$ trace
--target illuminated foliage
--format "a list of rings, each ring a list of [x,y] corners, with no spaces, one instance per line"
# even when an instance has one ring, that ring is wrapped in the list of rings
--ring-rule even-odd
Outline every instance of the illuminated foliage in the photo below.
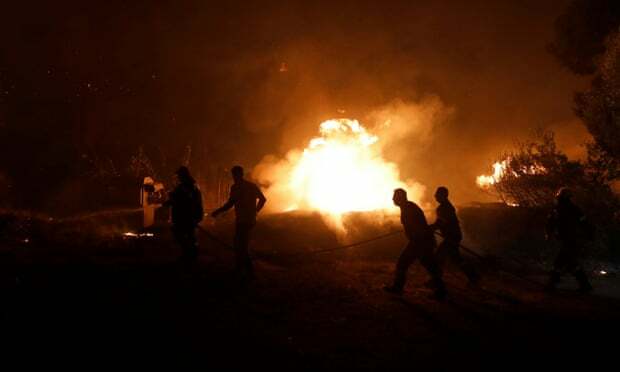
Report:
[[[519,143],[515,150],[503,153],[496,164],[495,173],[490,179],[494,182],[481,183],[481,178],[478,179],[478,184],[484,189],[496,195],[507,204],[531,207],[548,205],[553,202],[555,192],[562,186],[578,187],[584,178],[584,169],[579,162],[569,160],[562,152],[557,149],[553,133],[548,131],[538,131],[534,140]]]

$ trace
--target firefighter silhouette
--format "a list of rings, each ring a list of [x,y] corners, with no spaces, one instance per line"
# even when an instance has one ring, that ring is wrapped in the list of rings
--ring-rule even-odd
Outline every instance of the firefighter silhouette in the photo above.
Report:
[[[176,171],[177,185],[169,194],[169,198],[163,205],[171,207],[172,229],[173,235],[176,241],[182,249],[182,255],[181,257],[183,261],[195,261],[198,256],[198,246],[195,231],[197,226],[203,218],[202,195],[187,167],[182,166]]]
[[[436,220],[431,226],[432,230],[437,230],[441,233],[442,240],[437,249],[436,256],[439,264],[442,265],[449,259],[456,264],[466,276],[471,284],[476,284],[479,280],[479,275],[471,263],[464,260],[459,250],[462,239],[462,234],[459,221],[454,207],[448,198],[449,192],[445,186],[439,186],[434,195],[436,200],[439,204],[436,210]]]
[[[406,191],[402,189],[395,189],[393,196],[393,203],[400,208],[401,212],[400,218],[409,242],[401,254],[396,265],[395,277],[392,285],[383,288],[387,292],[400,295],[403,291],[406,282],[407,270],[411,264],[418,260],[431,276],[435,292],[434,297],[440,300],[444,298],[446,294],[445,286],[442,277],[441,270],[434,256],[434,250],[436,243],[433,232],[428,224],[423,211],[418,205],[407,199]]]
[[[234,206],[235,212],[235,233],[233,245],[236,257],[236,269],[238,273],[249,278],[254,277],[254,268],[251,257],[249,253],[249,243],[252,230],[256,223],[257,214],[263,207],[266,201],[265,197],[257,185],[249,181],[244,178],[244,171],[242,167],[237,165],[232,168],[231,172],[234,183],[231,187],[228,201],[222,206],[211,213],[211,217],[216,217],[223,212],[228,210]]]
[[[549,239],[554,236],[560,241],[560,250],[555,260],[546,288],[549,291],[554,291],[563,274],[568,273],[572,274],[577,279],[581,291],[586,292],[590,292],[592,287],[581,265],[582,241],[586,238],[591,238],[593,233],[591,225],[589,224],[580,208],[572,202],[572,192],[567,188],[561,188],[556,195],[556,204],[548,218],[546,228],[546,237]]]

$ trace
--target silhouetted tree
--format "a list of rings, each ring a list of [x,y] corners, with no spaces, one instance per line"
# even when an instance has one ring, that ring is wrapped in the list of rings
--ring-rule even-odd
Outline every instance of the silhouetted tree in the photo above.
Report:
[[[156,176],[155,170],[150,159],[145,152],[142,146],[140,146],[137,153],[131,157],[129,167],[131,174],[140,182],[142,182],[143,178],[148,176],[152,177]]]
[[[595,142],[589,146],[590,167],[597,170],[598,176],[610,182],[618,178],[620,161],[620,33],[616,32],[606,41],[607,48],[597,64],[598,69],[589,89],[583,92],[577,93],[575,99],[575,112],[583,121]]]
[[[620,39],[619,31],[620,23],[620,2],[615,0],[573,0],[555,22],[555,37],[549,48],[552,54],[556,56],[560,63],[575,73],[585,75],[592,74],[593,78],[589,89],[575,94],[574,102],[575,113],[583,122],[595,141],[588,145],[587,175],[596,183],[610,183],[617,179],[619,174],[620,154]]]
[[[499,161],[505,165],[503,173],[490,188],[491,192],[495,193],[500,199],[509,204],[516,204],[527,207],[534,207],[547,206],[553,203],[555,192],[562,186],[578,187],[584,178],[584,168],[579,162],[569,160],[566,155],[557,149],[553,132],[539,130],[533,140],[525,141],[518,144],[515,150],[506,152],[500,155]]]
[[[505,166],[503,174],[495,179],[495,183],[487,189],[508,204],[517,204],[523,207],[538,208],[544,211],[548,210],[555,201],[555,194],[560,187],[568,186],[574,191],[576,203],[582,207],[590,220],[598,229],[597,238],[593,246],[598,247],[597,255],[611,253],[613,257],[620,257],[620,252],[616,248],[620,239],[620,201],[611,188],[608,175],[610,156],[600,154],[600,148],[594,144],[590,144],[588,158],[584,161],[571,160],[557,148],[552,131],[539,131],[533,140],[520,143],[515,150],[502,153],[499,159]]]
[[[606,49],[605,42],[609,34],[617,29],[620,24],[620,2],[616,0],[573,0],[555,22],[555,36],[549,47],[550,52],[558,59],[561,64],[577,74],[585,75],[594,73],[597,68],[595,61],[596,57],[604,53]]]

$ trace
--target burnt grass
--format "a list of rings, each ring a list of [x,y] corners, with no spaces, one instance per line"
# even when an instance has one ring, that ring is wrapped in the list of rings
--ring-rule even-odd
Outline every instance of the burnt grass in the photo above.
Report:
[[[382,369],[483,370],[598,367],[614,361],[619,328],[620,301],[596,293],[584,296],[571,289],[572,284],[549,296],[534,282],[520,279],[495,261],[478,262],[484,278],[479,288],[468,286],[463,275],[451,265],[445,269],[449,295],[443,303],[429,298],[431,292],[421,284],[429,278],[418,264],[411,268],[406,293],[400,298],[383,293],[382,286],[391,280],[395,260],[405,240],[399,235],[366,245],[328,253],[311,253],[338,244],[335,236],[316,215],[266,216],[256,229],[252,244],[259,278],[247,285],[232,274],[233,252],[200,232],[201,255],[197,264],[188,266],[176,261],[179,253],[165,225],[155,229],[153,238],[123,239],[120,234],[133,223],[130,217],[117,227],[89,218],[59,222],[21,216],[4,217],[0,249],[0,286],[2,297],[0,320],[3,361],[25,366],[32,365],[90,368],[101,366],[165,366],[180,369],[211,367],[220,369],[319,370]],[[232,225],[229,221],[205,227],[225,241],[231,241]],[[534,269],[529,279],[538,280]],[[368,238],[376,233],[369,227]]]

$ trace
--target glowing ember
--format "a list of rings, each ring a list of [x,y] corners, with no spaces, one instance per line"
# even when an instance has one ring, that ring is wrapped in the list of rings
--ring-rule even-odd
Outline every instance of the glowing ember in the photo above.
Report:
[[[400,180],[399,172],[395,164],[388,162],[383,158],[377,145],[379,137],[368,132],[357,120],[345,119],[332,119],[321,123],[319,129],[321,136],[311,140],[307,148],[302,151],[290,152],[287,161],[257,169],[258,175],[277,180],[269,191],[273,198],[282,202],[281,211],[300,210],[315,210],[339,217],[344,212],[382,210],[393,208],[392,195],[394,189],[400,187],[410,191],[410,198],[417,200],[421,193],[420,186],[412,183],[408,184]],[[265,175],[268,171],[275,174]]]
[[[123,235],[123,237],[128,238],[135,238],[150,237],[154,237],[154,234],[152,233],[139,233],[129,232],[125,232]]]

